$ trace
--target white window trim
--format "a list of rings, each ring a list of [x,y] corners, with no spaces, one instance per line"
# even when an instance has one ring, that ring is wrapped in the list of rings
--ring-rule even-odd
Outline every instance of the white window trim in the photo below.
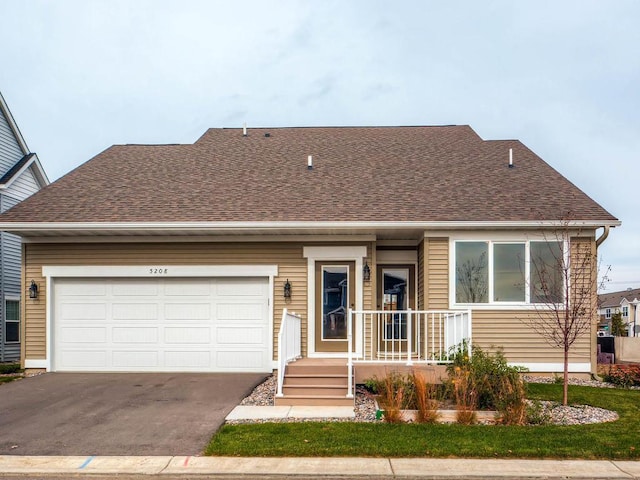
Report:
[[[6,345],[15,345],[20,344],[21,328],[21,321],[20,317],[21,309],[21,297],[17,296],[6,295],[4,298],[4,330],[2,340]],[[7,322],[18,323],[18,341],[7,341],[7,335],[6,326]],[[6,315],[7,309],[6,305],[8,301],[13,301],[18,302],[18,320],[9,320]]]
[[[561,308],[562,304],[551,305],[543,303],[530,303],[530,290],[529,286],[531,270],[530,247],[530,242],[550,242],[555,241],[542,234],[521,235],[502,233],[481,235],[475,234],[462,234],[449,237],[449,308],[454,309],[497,310],[511,310],[515,308],[519,310],[535,310]],[[488,303],[456,303],[456,269],[455,246],[457,242],[483,242],[488,244]],[[500,302],[490,301],[493,297],[493,244],[525,244],[525,301],[507,302]],[[563,244],[563,252],[565,264],[569,261],[569,241],[559,239]]]
[[[334,261],[338,262],[349,261],[355,262],[355,310],[362,310],[364,293],[362,272],[363,266],[363,260],[367,255],[367,246],[338,246],[334,247],[324,246],[303,247],[303,257],[307,259],[307,292],[308,296],[307,300],[308,306],[307,316],[308,326],[307,332],[308,352],[308,357],[346,357],[347,353],[328,353],[315,351],[315,291],[315,261]],[[356,355],[361,357],[362,334],[363,326],[356,322],[354,330],[354,339],[356,347]]]
[[[278,265],[210,265],[201,266],[183,265],[159,265],[128,266],[42,266],[42,273],[45,278],[46,292],[46,346],[45,359],[25,359],[25,368],[52,370],[53,346],[53,328],[55,285],[56,278],[71,278],[75,277],[100,278],[114,277],[112,278],[128,277],[144,278],[193,277],[269,277],[269,306],[268,313],[269,331],[273,333],[274,325],[273,311],[275,278],[278,274]],[[270,341],[268,347],[269,358],[273,359],[273,341]],[[271,360],[272,368],[277,368],[277,361]]]
[[[605,311],[605,319],[611,319],[612,315],[612,309],[610,308],[606,308]]]

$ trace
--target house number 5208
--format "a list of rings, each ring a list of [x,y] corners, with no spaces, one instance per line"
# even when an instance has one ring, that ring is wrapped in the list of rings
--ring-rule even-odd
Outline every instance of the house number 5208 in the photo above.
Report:
[[[168,274],[168,268],[149,268],[149,274],[156,275],[163,275]]]

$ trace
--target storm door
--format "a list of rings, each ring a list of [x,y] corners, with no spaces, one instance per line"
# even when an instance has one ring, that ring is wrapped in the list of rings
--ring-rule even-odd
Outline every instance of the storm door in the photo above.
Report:
[[[380,317],[378,323],[378,337],[379,353],[377,357],[390,359],[397,358],[408,349],[408,316],[406,312],[409,308],[415,309],[414,287],[415,265],[378,265],[378,300],[380,307],[384,312]],[[416,323],[414,318],[412,325],[412,347],[414,352],[417,345],[416,338]]]
[[[315,324],[315,352],[347,352],[347,331],[348,309],[353,308],[355,301],[355,262],[316,262],[316,290],[315,313],[316,317]]]

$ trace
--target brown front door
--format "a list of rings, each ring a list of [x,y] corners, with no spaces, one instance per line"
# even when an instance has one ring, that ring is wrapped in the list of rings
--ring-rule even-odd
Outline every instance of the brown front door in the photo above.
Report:
[[[339,261],[324,261],[315,263],[315,283],[316,287],[315,298],[315,352],[347,352],[348,345],[347,340],[347,329],[348,309],[353,308],[355,301],[355,262]]]
[[[415,265],[378,265],[377,271],[378,301],[381,310],[386,311],[382,316],[378,339],[379,339],[379,358],[391,359],[407,352],[408,346],[408,328],[407,321],[409,316],[405,313],[395,313],[415,308],[414,282],[415,276]],[[412,326],[412,347],[415,352],[416,324],[414,319]]]

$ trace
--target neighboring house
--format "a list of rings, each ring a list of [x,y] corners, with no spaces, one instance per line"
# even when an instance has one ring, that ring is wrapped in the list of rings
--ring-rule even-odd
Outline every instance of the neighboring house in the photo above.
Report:
[[[480,347],[502,346],[509,361],[537,372],[562,372],[562,349],[552,349],[524,320],[538,315],[537,274],[528,261],[555,246],[566,253],[580,243],[596,251],[596,229],[616,226],[621,223],[517,140],[484,141],[468,126],[434,127],[361,127],[210,129],[192,145],[114,145],[0,217],[0,228],[24,237],[24,291],[33,281],[39,288],[38,298],[25,301],[25,368],[53,371],[272,371],[285,356],[344,361],[350,344],[356,366],[434,362],[446,349],[469,335]],[[593,311],[593,334],[581,337],[570,352],[571,373],[596,372],[595,330],[597,322]],[[301,314],[301,328],[280,335],[283,307]],[[571,245],[549,241],[570,215]],[[472,282],[465,282],[460,273],[468,267],[474,268]],[[593,278],[593,305],[597,297]]]
[[[637,312],[638,304],[640,304],[640,289],[633,289],[629,288],[624,291],[612,292],[598,295],[599,331],[609,333],[611,332],[611,318],[613,314],[620,312],[622,316],[622,320],[626,327],[629,336],[640,336],[640,312]]]
[[[14,120],[4,99],[0,92],[0,212],[4,212],[50,183],[35,153],[30,152]],[[3,231],[0,235],[0,362],[20,361],[21,323],[20,319],[21,307],[25,292],[22,288],[21,271],[21,242],[20,237]]]

